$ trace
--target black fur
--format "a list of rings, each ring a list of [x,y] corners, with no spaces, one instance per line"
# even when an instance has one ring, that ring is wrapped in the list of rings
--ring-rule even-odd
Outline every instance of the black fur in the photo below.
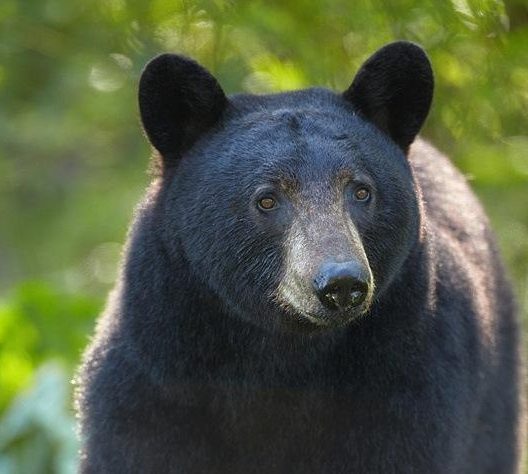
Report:
[[[406,151],[423,125],[429,110],[432,100],[434,83],[432,69],[429,61],[423,50],[415,44],[399,40],[382,48],[367,61],[361,68],[349,89],[344,93],[344,97],[351,102],[362,115],[385,132]]]
[[[141,117],[144,128],[151,142],[165,160],[170,162],[179,157],[193,145],[197,138],[218,120],[227,102],[225,95],[214,77],[193,60],[172,54],[162,54],[150,61],[144,69],[139,86],[139,104]]]
[[[225,99],[215,80],[198,65],[178,56],[162,56],[148,66],[139,86],[143,123],[154,146],[172,161],[153,182],[137,212],[126,249],[122,272],[79,373],[77,399],[83,443],[81,473],[333,473],[505,474],[518,472],[522,433],[519,333],[514,300],[485,214],[463,178],[443,155],[419,139],[404,153],[421,126],[431,100],[432,78],[427,57],[417,46],[400,42],[382,49],[368,61],[344,96],[320,88],[267,96],[240,95]],[[338,312],[322,307],[311,287],[315,272],[327,261],[355,261],[371,274],[368,299],[360,308]],[[258,209],[261,196],[272,196],[277,206],[268,213]],[[354,199],[358,187],[368,187],[372,197],[365,202]]]

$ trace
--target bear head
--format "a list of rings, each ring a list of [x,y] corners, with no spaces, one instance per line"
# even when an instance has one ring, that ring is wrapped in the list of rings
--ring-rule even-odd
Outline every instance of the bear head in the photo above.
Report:
[[[415,44],[400,41],[387,45],[368,59],[344,94],[317,88],[271,95],[225,95],[215,78],[196,62],[180,55],[164,54],[150,61],[142,74],[139,90],[140,114],[146,134],[159,155],[162,186],[162,240],[175,271],[182,254],[187,261],[194,283],[215,294],[233,314],[260,326],[314,331],[342,326],[365,315],[395,279],[418,238],[420,227],[419,198],[407,157],[409,147],[426,119],[432,98],[433,78],[430,64],[423,50]]]

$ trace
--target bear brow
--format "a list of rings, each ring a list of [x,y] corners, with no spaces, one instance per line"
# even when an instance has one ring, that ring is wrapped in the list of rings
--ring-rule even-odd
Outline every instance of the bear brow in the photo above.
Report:
[[[287,194],[290,195],[297,194],[300,189],[300,184],[298,180],[294,178],[288,176],[284,176],[279,178],[278,186]]]
[[[280,189],[288,195],[292,195],[296,193],[300,190],[300,182],[296,174],[292,168],[286,165],[278,167],[270,162],[269,164],[265,165],[262,171],[265,179],[271,184]]]

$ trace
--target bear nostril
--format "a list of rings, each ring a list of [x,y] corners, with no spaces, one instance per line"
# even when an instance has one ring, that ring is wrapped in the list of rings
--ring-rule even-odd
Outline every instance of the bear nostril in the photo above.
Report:
[[[330,309],[344,309],[357,306],[361,304],[365,300],[367,292],[366,288],[351,288],[347,281],[341,286],[334,283],[331,288],[325,288],[320,296],[321,302]]]
[[[366,291],[362,290],[355,290],[351,292],[350,297],[350,305],[355,306],[359,305],[360,304],[365,300],[366,296]]]
[[[347,262],[343,263],[335,263],[324,266],[322,270],[314,281],[314,285],[317,296],[323,305],[329,309],[337,310],[349,309],[358,306],[365,301],[368,291],[368,285],[364,276],[364,272],[359,271],[359,265],[355,262]]]

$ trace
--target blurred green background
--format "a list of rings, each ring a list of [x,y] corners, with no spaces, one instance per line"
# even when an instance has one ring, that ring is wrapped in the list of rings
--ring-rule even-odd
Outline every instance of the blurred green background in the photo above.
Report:
[[[385,42],[403,38],[421,43],[430,54],[436,74],[437,86],[432,112],[422,133],[450,156],[469,178],[488,210],[516,287],[526,329],[528,306],[528,6],[527,0],[314,1],[302,0],[223,1],[166,1],[96,0],[81,2],[69,0],[0,0],[0,473],[74,473],[76,446],[69,382],[114,278],[132,209],[148,183],[147,167],[150,149],[140,130],[136,100],[137,77],[147,60],[161,51],[184,52],[206,65],[219,79],[226,91],[270,92],[319,85],[344,91],[361,62]]]

